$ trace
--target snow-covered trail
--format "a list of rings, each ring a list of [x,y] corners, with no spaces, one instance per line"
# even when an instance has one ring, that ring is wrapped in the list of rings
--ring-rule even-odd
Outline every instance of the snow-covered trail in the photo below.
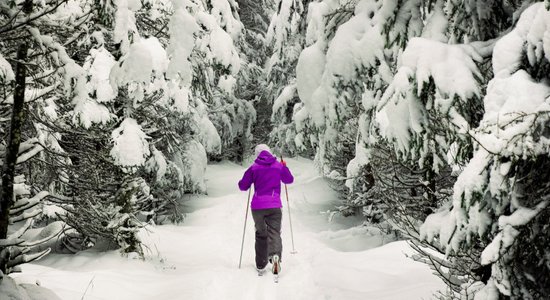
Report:
[[[274,283],[270,274],[258,278],[254,265],[254,231],[252,218],[248,217],[242,268],[238,270],[238,265],[246,206],[247,193],[238,191],[236,183],[244,171],[244,167],[226,162],[208,166],[209,196],[193,196],[184,203],[190,212],[182,225],[167,225],[154,227],[143,238],[149,247],[149,259],[145,261],[123,258],[115,251],[104,253],[88,251],[74,255],[53,254],[36,264],[24,265],[22,274],[17,275],[18,282],[34,282],[38,279],[42,285],[54,291],[63,299],[109,300],[114,299],[361,299],[429,299],[442,284],[426,266],[406,258],[404,252],[413,253],[404,242],[396,242],[377,247],[383,243],[382,236],[371,229],[352,226],[359,224],[360,220],[338,217],[329,223],[326,215],[319,213],[332,208],[337,196],[315,172],[311,161],[304,159],[289,159],[289,165],[296,178],[295,184],[288,186],[297,254],[290,254],[292,249],[286,199],[283,210],[283,265],[279,283]]]

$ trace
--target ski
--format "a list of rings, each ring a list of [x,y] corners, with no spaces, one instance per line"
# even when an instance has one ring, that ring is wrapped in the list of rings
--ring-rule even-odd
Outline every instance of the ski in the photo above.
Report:
[[[274,274],[273,278],[274,282],[274,283],[278,283],[279,281],[279,275],[278,274]]]

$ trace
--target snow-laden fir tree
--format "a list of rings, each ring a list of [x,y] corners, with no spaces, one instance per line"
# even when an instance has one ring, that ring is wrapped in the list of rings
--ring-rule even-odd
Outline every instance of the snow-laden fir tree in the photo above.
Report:
[[[122,1],[110,8],[107,1],[101,10],[112,15],[100,18],[108,21],[103,29],[92,33],[98,37],[91,42],[90,54],[85,60],[84,70],[95,75],[87,80],[88,92],[87,103],[93,107],[94,114],[87,114],[88,109],[75,116],[83,127],[100,132],[99,144],[112,145],[108,152],[120,177],[113,201],[108,201],[106,210],[119,209],[113,220],[123,220],[106,224],[108,228],[122,226],[120,222],[135,222],[135,214],[145,214],[147,218],[170,211],[174,220],[181,220],[182,214],[176,203],[185,193],[205,192],[204,175],[208,154],[215,155],[221,151],[222,144],[229,143],[241,132],[249,131],[250,122],[242,122],[251,109],[245,102],[233,96],[235,77],[239,73],[241,61],[234,43],[239,37],[242,27],[233,3],[222,1],[208,3],[188,1],[160,1],[144,5],[135,1]],[[73,213],[74,220],[80,220],[81,213]],[[104,116],[97,120],[92,116]],[[76,225],[84,222],[72,222]],[[137,223],[131,226],[137,229]]]
[[[245,100],[254,107],[254,112],[247,115],[249,122],[255,122],[250,132],[245,132],[237,138],[233,147],[226,146],[223,155],[240,161],[252,152],[254,146],[261,143],[266,143],[272,129],[271,120],[272,90],[268,85],[268,77],[265,67],[268,60],[271,55],[271,50],[266,41],[267,32],[270,24],[270,18],[273,14],[275,7],[275,1],[271,0],[254,1],[246,0],[239,0],[239,14],[244,27],[243,36],[238,46],[242,51],[242,67],[237,80],[235,96]]]
[[[453,42],[462,42],[485,41],[498,37],[512,25],[514,20],[514,15],[522,11],[530,3],[536,2],[531,0],[509,1],[495,1],[447,0],[445,3],[445,10],[449,18],[448,24],[449,28],[449,39]]]
[[[15,36],[32,37],[33,57],[40,73],[30,75],[36,79],[36,101],[30,102],[34,128],[47,151],[33,167],[32,182],[49,190],[66,211],[60,215],[86,239],[78,238],[80,244],[87,247],[90,241],[107,240],[122,247],[125,252],[140,252],[137,234],[143,220],[169,213],[177,220],[182,216],[175,202],[186,192],[205,192],[204,173],[208,154],[218,154],[223,144],[229,143],[242,132],[249,131],[250,122],[242,122],[252,109],[245,102],[234,97],[235,78],[240,68],[238,49],[234,46],[242,30],[234,2],[223,1],[203,2],[183,1],[119,1],[69,1],[39,4],[36,8],[43,15],[27,25],[21,18],[13,18],[14,26],[1,29]],[[7,17],[21,8],[2,6]],[[67,247],[77,250],[70,242]]]
[[[304,118],[295,121],[294,116],[300,108],[296,85],[296,70],[299,57],[302,50],[305,46],[305,37],[309,13],[309,3],[314,1],[280,0],[276,2],[276,10],[271,19],[270,25],[267,33],[266,40],[273,52],[267,63],[268,82],[271,93],[269,97],[271,103],[268,110],[272,113],[271,120],[273,124],[273,129],[270,134],[270,138],[272,146],[285,154],[304,153],[309,155],[314,146],[302,137],[313,128],[307,124],[307,114],[301,114]]]
[[[55,94],[68,86],[69,81],[58,80],[72,68],[62,46],[52,39],[43,39],[41,31],[53,31],[64,22],[58,22],[66,16],[59,15],[57,9],[61,3],[33,3],[33,1],[20,1],[9,3],[4,2],[0,5],[2,25],[0,31],[4,40],[0,48],[0,78],[3,90],[1,98],[2,130],[6,135],[2,140],[3,184],[1,230],[3,239],[1,253],[1,271],[8,274],[17,265],[42,256],[50,251],[46,248],[41,248],[41,242],[59,234],[60,230],[60,223],[53,223],[45,228],[43,223],[35,222],[36,218],[46,215],[51,215],[52,210],[44,211],[45,204],[49,196],[48,187],[40,184],[36,178],[45,175],[42,170],[36,168],[37,157],[44,158],[46,152],[54,150],[58,145],[54,137],[43,130],[43,126],[36,119],[36,115],[47,108],[53,101]],[[60,29],[59,36],[68,35],[66,31]],[[31,21],[29,14],[34,16]]]
[[[381,158],[372,167],[375,171],[375,186],[369,196],[384,198],[386,218],[417,245],[419,240],[419,226],[429,213],[435,211],[449,199],[456,174],[451,171],[457,171],[472,155],[472,141],[468,131],[479,123],[483,110],[481,99],[485,80],[480,70],[485,60],[471,44],[448,44],[445,17],[441,0],[431,10],[421,36],[409,39],[406,47],[400,56],[397,70],[390,84],[386,89],[378,104],[376,119],[380,134],[388,144],[393,166],[388,168]],[[416,245],[417,249],[425,259],[441,276],[446,283],[456,289],[456,277],[467,274],[471,272],[461,258],[452,257],[447,260],[439,260]],[[443,251],[439,245],[433,243],[432,249]]]
[[[535,3],[525,10],[512,30],[497,41],[492,54],[492,64],[494,76],[489,83],[484,99],[485,113],[478,127],[471,131],[475,149],[473,157],[464,168],[455,185],[450,207],[428,218],[422,228],[423,237],[430,241],[436,239],[445,246],[448,254],[469,253],[477,245],[483,246],[479,263],[490,269],[487,283],[478,282],[465,284],[462,294],[470,296],[477,291],[475,299],[499,299],[503,297],[514,299],[543,299],[548,293],[548,234],[546,229],[548,217],[549,191],[547,181],[550,147],[548,134],[550,121],[550,90],[549,79],[550,44],[547,37],[550,32],[550,13],[543,3]]]
[[[397,227],[418,240],[419,226],[426,216],[446,203],[451,196],[456,177],[473,155],[477,142],[472,133],[483,117],[483,100],[487,83],[493,74],[490,64],[495,38],[500,38],[532,1],[509,2],[459,1],[383,1],[364,1],[354,2],[320,1],[308,6],[308,30],[305,37],[306,44],[296,67],[297,83],[287,86],[274,104],[274,119],[286,124],[276,129],[280,142],[289,144],[288,148],[309,144],[316,147],[317,159],[326,175],[346,181],[349,190],[348,201],[340,210],[353,213],[354,208],[362,208],[366,215],[380,217],[380,211]],[[460,292],[462,284],[469,278],[478,278],[480,247],[473,247],[467,260],[460,251],[433,265],[455,292]],[[527,58],[541,52],[542,45],[525,52]],[[342,150],[345,143],[354,148],[349,156]],[[434,249],[444,252],[444,247],[432,240]],[[344,165],[347,176],[341,176]],[[429,253],[418,248],[427,258]],[[295,93],[301,98],[296,102]]]
[[[344,174],[346,166],[353,151],[353,146],[355,142],[358,117],[360,110],[357,99],[361,95],[362,85],[347,84],[355,78],[362,76],[363,68],[350,68],[349,60],[352,56],[353,41],[341,39],[345,34],[341,34],[350,26],[341,25],[353,16],[355,3],[349,2],[338,4],[329,1],[309,4],[309,16],[306,37],[306,48],[301,52],[298,62],[296,74],[297,78],[296,88],[301,102],[299,109],[294,116],[298,127],[310,127],[309,131],[298,131],[294,142],[299,146],[306,145],[319,145],[315,156],[325,174],[333,173]],[[351,41],[346,47],[342,45]]]
[[[275,113],[289,112],[294,124],[286,128],[286,143],[299,148],[305,145],[316,146],[316,160],[320,165],[324,174],[335,179],[335,187],[347,195],[347,202],[339,209],[348,215],[369,205],[364,193],[372,184],[367,170],[371,153],[370,149],[377,139],[377,131],[374,125],[376,107],[385,88],[391,82],[398,55],[410,37],[420,35],[423,25],[420,17],[421,3],[417,1],[323,1],[310,4],[306,37],[306,48],[301,52],[296,70],[297,84],[286,89],[274,105]],[[293,93],[292,87],[300,95],[300,102],[287,102]],[[282,110],[289,105],[294,110]]]
[[[471,142],[468,133],[472,126],[476,126],[483,110],[481,103],[481,76],[476,62],[483,60],[470,45],[450,45],[440,42],[423,38],[412,38],[401,56],[401,63],[397,72],[381,99],[377,116],[381,134],[385,139],[389,140],[400,161],[409,166],[420,176],[417,183],[426,186],[423,192],[426,206],[435,208],[439,206],[437,193],[442,189],[437,186],[437,178],[445,169],[463,162],[468,159],[471,152]],[[456,80],[451,78],[461,78]]]

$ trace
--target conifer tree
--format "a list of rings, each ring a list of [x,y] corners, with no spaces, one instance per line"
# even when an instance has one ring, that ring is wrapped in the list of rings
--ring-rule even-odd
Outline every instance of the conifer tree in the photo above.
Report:
[[[548,81],[549,54],[545,45],[538,51],[533,50],[543,45],[543,37],[550,29],[540,25],[548,21],[549,13],[541,2],[527,7],[512,30],[496,42],[492,55],[492,67],[494,76],[489,83],[484,99],[485,113],[479,125],[471,133],[475,141],[473,156],[459,176],[455,185],[450,207],[428,217],[422,228],[422,237],[430,241],[437,239],[451,256],[463,253],[479,258],[478,262],[488,275],[483,281],[473,278],[462,286],[462,293],[470,295],[476,293],[476,299],[495,299],[501,297],[513,299],[539,299],[547,293],[548,276],[541,268],[547,264],[547,251],[544,246],[548,240],[546,231],[541,231],[548,217],[548,185],[545,180],[540,180],[546,173],[548,161],[547,129],[549,123],[548,104],[550,92]]]
[[[296,87],[296,78],[295,74],[300,53],[305,46],[305,35],[307,27],[307,19],[310,0],[301,1],[293,0],[278,0],[276,4],[276,10],[271,19],[266,38],[272,54],[267,63],[268,86],[271,91],[269,98],[271,105],[271,120],[273,124],[273,129],[270,134],[270,139],[273,147],[282,151],[287,155],[302,152],[310,155],[314,145],[309,143],[305,136],[312,127],[308,124],[306,112],[299,113],[300,105]],[[303,118],[295,118],[296,113]]]
[[[250,122],[242,122],[252,109],[245,100],[235,97],[235,80],[240,70],[241,60],[236,45],[240,38],[242,28],[235,2],[169,1],[76,1],[68,0],[35,4],[35,19],[25,19],[18,11],[22,7],[2,4],[3,22],[2,33],[11,41],[3,44],[0,53],[9,60],[19,40],[30,38],[29,62],[38,66],[27,77],[33,78],[26,88],[35,95],[28,103],[30,113],[24,124],[24,136],[36,135],[37,144],[44,150],[39,160],[29,161],[29,180],[34,189],[48,189],[52,201],[63,207],[54,218],[61,218],[77,231],[63,237],[66,247],[74,251],[100,243],[122,248],[122,252],[134,252],[142,254],[137,233],[147,220],[162,222],[165,217],[181,222],[183,215],[176,202],[186,193],[205,192],[204,174],[208,155],[218,155],[224,145],[230,144],[240,135],[250,131]],[[2,61],[3,79],[11,76],[9,63]],[[13,91],[6,85],[8,98]]]
[[[0,32],[5,40],[0,48],[0,80],[2,84],[2,92],[0,110],[4,121],[0,125],[1,131],[6,134],[1,143],[0,152],[2,159],[2,189],[0,215],[0,275],[18,271],[18,265],[38,259],[49,253],[50,249],[41,247],[45,242],[58,235],[62,229],[60,222],[45,226],[36,221],[43,213],[44,203],[50,195],[44,188],[33,181],[32,162],[48,148],[47,137],[40,130],[40,125],[33,121],[32,114],[35,107],[41,107],[60,85],[50,83],[51,75],[57,71],[49,66],[59,64],[59,60],[63,60],[63,52],[53,41],[41,39],[40,30],[53,30],[57,24],[51,21],[51,15],[67,1],[56,3],[33,3],[33,0],[0,4],[0,17],[1,23]],[[57,61],[43,63],[48,54],[57,57]]]

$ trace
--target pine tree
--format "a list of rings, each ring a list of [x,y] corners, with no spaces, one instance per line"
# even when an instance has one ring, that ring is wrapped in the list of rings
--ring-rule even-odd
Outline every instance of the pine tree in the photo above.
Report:
[[[268,85],[268,80],[267,75],[264,69],[268,59],[271,55],[271,51],[266,42],[266,37],[270,22],[270,18],[275,8],[275,4],[273,0],[253,1],[238,1],[239,5],[239,13],[244,26],[243,39],[241,39],[240,48],[242,49],[243,67],[239,75],[237,84],[236,97],[245,100],[254,110],[250,110],[246,117],[250,118],[249,123],[254,123],[254,126],[250,126],[250,130],[244,132],[238,139],[237,160],[242,161],[252,150],[254,145],[262,143],[268,143],[269,134],[272,130],[271,118],[272,92]]]
[[[311,154],[314,144],[310,144],[306,136],[311,128],[307,114],[300,106],[296,87],[296,78],[295,74],[300,53],[305,46],[305,35],[307,27],[307,18],[310,0],[299,1],[295,0],[281,0],[276,3],[276,11],[273,15],[267,32],[266,41],[273,52],[267,64],[268,86],[271,91],[268,97],[270,106],[273,129],[270,134],[271,146],[287,155],[298,153]]]
[[[122,252],[135,252],[142,254],[137,233],[147,220],[161,222],[167,216],[174,221],[182,221],[183,214],[176,202],[186,193],[205,192],[204,174],[208,155],[218,155],[224,146],[232,143],[241,134],[250,130],[250,122],[241,122],[251,109],[247,102],[234,96],[235,78],[239,72],[241,61],[236,46],[242,29],[235,3],[221,1],[209,2],[195,1],[175,2],[159,1],[142,3],[138,1],[62,1],[39,4],[34,8],[40,13],[30,23],[21,16],[12,18],[20,7],[2,6],[4,17],[12,20],[0,30],[14,42],[4,43],[0,53],[10,54],[18,39],[31,37],[30,61],[38,66],[30,76],[34,79],[27,89],[37,95],[27,104],[32,107],[24,134],[36,134],[39,144],[44,150],[39,160],[29,162],[30,181],[38,190],[47,188],[53,201],[65,209],[53,218],[60,218],[77,230],[63,237],[66,247],[74,251],[100,243],[122,248]],[[7,75],[9,70],[3,62],[2,69]]]
[[[550,89],[548,82],[549,51],[532,51],[540,45],[544,34],[549,30],[536,31],[537,25],[544,23],[550,15],[541,2],[525,8],[513,30],[497,41],[492,56],[494,77],[489,83],[484,99],[485,113],[478,127],[474,129],[472,135],[475,140],[473,157],[464,168],[454,187],[451,208],[430,216],[422,227],[423,236],[429,241],[436,237],[451,255],[458,253],[470,254],[477,245],[482,246],[477,256],[482,267],[490,272],[483,284],[474,280],[463,285],[463,289],[471,294],[475,292],[483,299],[506,297],[513,299],[541,299],[547,292],[548,275],[540,268],[547,263],[547,251],[544,246],[548,240],[546,231],[541,231],[548,217],[548,183],[540,178],[545,175],[548,163],[548,142],[546,138],[550,115],[547,110]],[[437,220],[444,220],[448,219],[437,226]]]
[[[177,201],[186,193],[205,193],[204,174],[208,155],[216,155],[241,132],[246,131],[248,125],[241,122],[247,110],[247,104],[233,96],[234,78],[239,71],[241,62],[233,42],[238,39],[242,27],[232,3],[219,1],[210,3],[194,2],[157,3],[147,6],[119,3],[115,9],[100,9],[113,15],[101,19],[112,20],[103,31],[86,59],[85,70],[97,76],[89,81],[91,101],[97,111],[104,111],[105,119],[96,119],[84,113],[78,114],[80,125],[97,133],[98,144],[110,146],[98,159],[109,162],[104,166],[117,176],[116,185],[110,190],[108,200],[97,191],[92,191],[92,205],[85,210],[93,216],[95,211],[106,213],[111,217],[103,216],[104,224],[90,223],[90,228],[102,227],[112,243],[132,251],[139,248],[136,235],[141,225],[135,220],[141,216],[161,222],[166,214],[174,221],[182,221],[183,212],[179,211]],[[87,224],[81,220],[85,213],[74,211],[69,218],[72,224]],[[114,94],[98,93],[106,88],[114,87]],[[88,236],[97,230],[86,230]],[[102,72],[105,62],[108,66]],[[98,164],[88,161],[91,166]]]
[[[38,259],[50,252],[50,248],[42,248],[43,244],[60,233],[62,229],[59,222],[46,227],[34,221],[42,215],[43,202],[49,197],[49,193],[42,190],[31,181],[31,161],[45,149],[43,138],[39,130],[32,130],[35,125],[30,114],[29,107],[42,102],[56,87],[44,86],[42,80],[48,72],[36,68],[43,57],[39,47],[47,47],[38,38],[38,30],[43,28],[48,15],[57,9],[58,4],[36,4],[31,1],[17,3],[1,3],[0,8],[0,19],[3,25],[0,29],[5,41],[0,49],[0,82],[2,82],[2,91],[0,111],[5,121],[0,124],[0,130],[7,134],[0,145],[0,155],[2,159],[2,194],[0,198],[0,277],[8,273],[19,271],[18,265]]]
[[[487,263],[483,263],[483,250],[488,243],[488,230],[474,240],[476,224],[470,232],[466,224],[476,209],[487,209],[496,205],[471,206],[455,199],[471,196],[457,196],[457,189],[463,189],[461,181],[474,175],[460,175],[475,165],[476,154],[485,148],[477,135],[490,135],[484,122],[487,118],[487,98],[496,93],[490,85],[499,77],[496,70],[512,64],[510,75],[523,67],[535,82],[545,82],[546,63],[538,36],[531,32],[527,39],[527,25],[520,30],[524,43],[533,43],[525,46],[519,60],[501,62],[507,56],[494,43],[517,22],[518,15],[528,8],[532,1],[505,2],[491,1],[367,1],[343,3],[320,1],[307,6],[309,16],[304,46],[296,66],[296,80],[282,87],[274,106],[274,120],[279,123],[272,135],[288,149],[296,149],[307,145],[314,149],[323,174],[335,181],[334,186],[346,195],[346,200],[339,210],[345,214],[363,213],[371,222],[388,221],[412,240],[419,253],[416,259],[430,263],[450,287],[452,294],[470,298],[479,286],[470,286],[467,281],[486,277]],[[433,224],[453,211],[461,212],[459,231],[450,236],[457,242],[445,240],[453,231],[446,227],[440,240],[422,240],[420,225],[433,211],[442,211],[433,215]],[[496,286],[504,296],[510,293],[496,280],[526,284],[528,275],[511,275],[503,257],[498,259],[498,272],[483,293]],[[488,152],[497,156],[478,168],[479,173],[495,176],[495,166],[502,156],[507,171],[510,154]],[[476,185],[482,181],[479,177],[474,186],[466,189],[477,202],[487,198]],[[544,217],[544,197],[529,207],[531,214]],[[509,194],[524,184],[510,181],[519,178],[511,171],[509,182],[502,190]],[[535,140],[545,132],[545,116],[537,117]],[[448,255],[442,260],[422,248],[428,247]],[[535,165],[525,163],[520,169],[526,175]],[[486,228],[497,228],[496,215]],[[530,181],[524,185],[536,190],[537,181]],[[537,298],[539,294],[528,295],[523,291],[523,297]],[[494,229],[489,237],[503,235]],[[503,130],[507,127],[497,120],[497,126]],[[523,75],[517,74],[513,80],[521,81]],[[537,235],[541,246],[546,238]],[[505,209],[504,213],[514,211],[513,207]],[[526,290],[541,289],[530,285]],[[541,142],[537,149],[546,149]],[[510,202],[499,200],[501,206]],[[539,187],[543,196],[546,188]],[[543,165],[545,160],[534,159]],[[363,37],[369,44],[361,44]],[[521,48],[519,40],[515,49]]]
[[[391,81],[398,55],[410,37],[420,34],[423,26],[420,17],[420,2],[414,1],[385,2],[381,1],[363,1],[359,3],[351,1],[334,6],[329,2],[312,3],[309,7],[311,17],[307,26],[306,39],[307,46],[301,53],[297,68],[297,83],[294,88],[300,96],[300,102],[291,101],[290,92],[284,92],[274,105],[278,110],[277,114],[282,116],[287,103],[294,106],[294,113],[286,108],[287,120],[294,120],[294,125],[286,125],[280,139],[286,142],[290,148],[308,146],[316,149],[316,160],[322,168],[322,173],[330,178],[346,200],[339,209],[345,214],[353,214],[372,204],[371,200],[365,197],[365,192],[372,187],[372,166],[368,166],[372,150],[379,135],[377,131],[375,117],[378,103],[383,92]],[[374,208],[376,219],[380,219],[379,210]]]

